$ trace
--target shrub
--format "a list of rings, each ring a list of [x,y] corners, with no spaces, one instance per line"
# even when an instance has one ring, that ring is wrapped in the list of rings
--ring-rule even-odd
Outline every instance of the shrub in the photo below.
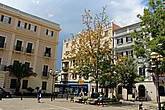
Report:
[[[30,87],[29,86],[26,90],[30,92],[31,94],[34,90],[34,89]]]
[[[99,97],[99,93],[92,93],[91,96],[91,98],[98,98]]]

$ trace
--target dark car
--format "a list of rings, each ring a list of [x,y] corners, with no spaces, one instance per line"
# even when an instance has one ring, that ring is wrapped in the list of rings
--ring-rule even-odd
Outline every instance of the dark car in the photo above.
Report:
[[[3,98],[7,98],[11,97],[11,96],[10,92],[5,91],[4,89],[0,87],[0,97]]]

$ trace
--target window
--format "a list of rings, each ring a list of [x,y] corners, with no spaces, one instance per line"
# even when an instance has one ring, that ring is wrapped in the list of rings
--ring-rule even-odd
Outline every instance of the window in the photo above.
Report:
[[[28,80],[23,80],[22,85],[22,89],[27,89],[28,85]]]
[[[46,77],[48,76],[48,66],[46,65],[44,65],[43,70],[43,76],[47,76]]]
[[[73,74],[72,75],[72,79],[77,79],[77,74],[75,73]]]
[[[123,52],[121,52],[120,55],[123,56]]]
[[[66,50],[65,55],[68,55],[69,53],[69,51],[67,51]]]
[[[15,50],[20,51],[22,51],[22,41],[18,40],[17,41],[17,42]]]
[[[13,65],[19,64],[19,61],[18,60],[14,60]]]
[[[5,41],[5,37],[0,36],[0,48],[4,48]]]
[[[11,79],[10,83],[10,87],[11,89],[15,89],[16,87],[16,79]]]
[[[130,37],[126,37],[126,42],[130,43],[131,42],[134,40]]]
[[[129,51],[126,51],[126,55],[127,57],[132,56],[133,58],[133,50]]]
[[[22,21],[18,21],[18,27],[26,29],[27,25],[28,24]]]
[[[139,67],[139,76],[145,76],[145,68]]]
[[[25,62],[26,68],[30,68],[30,62]]]
[[[32,53],[32,46],[33,44],[32,43],[28,43],[27,45],[26,52],[28,53]]]
[[[117,44],[123,44],[123,38],[119,38],[118,40],[117,38]]]
[[[42,83],[42,90],[46,90],[47,84],[46,80],[45,82],[44,80]]]
[[[70,44],[66,43],[66,48],[68,48],[68,45]]]
[[[46,35],[51,36],[53,36],[53,31],[47,29],[46,31]]]
[[[51,57],[51,48],[46,47],[45,51],[45,55],[43,56]]]
[[[6,16],[2,15],[1,16],[1,21],[5,23],[9,23],[10,25],[11,21],[11,17]]]
[[[35,31],[36,33],[37,26],[35,26],[31,24],[30,23],[28,29],[32,31]]]
[[[105,36],[108,36],[108,31],[105,31]]]

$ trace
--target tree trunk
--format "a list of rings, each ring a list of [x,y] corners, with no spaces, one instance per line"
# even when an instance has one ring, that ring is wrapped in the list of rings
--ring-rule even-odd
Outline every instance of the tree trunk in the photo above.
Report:
[[[98,93],[98,81],[96,81],[96,93]]]
[[[20,89],[21,84],[21,80],[22,79],[18,78],[16,84],[16,94],[18,94]]]
[[[127,102],[128,100],[128,88],[127,90]]]

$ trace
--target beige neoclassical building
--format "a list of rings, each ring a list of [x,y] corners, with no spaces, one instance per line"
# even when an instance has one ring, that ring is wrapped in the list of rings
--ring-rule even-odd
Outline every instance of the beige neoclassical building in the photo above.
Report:
[[[21,90],[22,91],[26,91],[26,88],[30,87],[34,89],[37,87],[42,87],[43,91],[47,93],[51,93],[52,81],[52,76],[49,75],[49,69],[56,70],[56,62],[57,54],[58,42],[60,27],[60,25],[50,21],[37,17],[21,11],[5,5],[1,4],[0,5],[0,87],[2,87],[9,91],[14,92],[16,84],[16,79],[15,77],[11,77],[7,71],[3,71],[6,69],[3,67],[19,62],[24,63],[33,68],[33,71],[37,73],[37,77],[31,77],[22,79]]]

